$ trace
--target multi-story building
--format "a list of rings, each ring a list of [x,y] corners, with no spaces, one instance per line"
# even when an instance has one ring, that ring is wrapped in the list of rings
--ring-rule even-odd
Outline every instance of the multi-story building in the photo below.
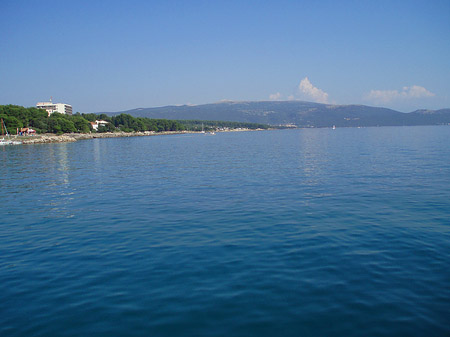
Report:
[[[40,109],[44,109],[48,112],[48,116],[55,112],[57,112],[63,114],[72,115],[72,106],[67,104],[61,103],[53,103],[50,99],[50,102],[37,102],[36,107]]]

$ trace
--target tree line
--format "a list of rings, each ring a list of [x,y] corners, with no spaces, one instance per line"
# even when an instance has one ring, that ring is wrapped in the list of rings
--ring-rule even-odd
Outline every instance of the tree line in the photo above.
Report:
[[[104,114],[93,114],[95,113],[83,114],[77,113],[73,115],[67,115],[54,112],[49,116],[46,110],[40,109],[33,107],[27,108],[15,105],[0,105],[0,115],[10,133],[15,134],[17,129],[27,127],[32,128],[38,133],[53,133],[57,134],[68,133],[111,132],[123,131],[124,132],[152,131],[156,132],[169,131],[180,131],[185,130],[185,126],[177,121],[162,119],[137,118],[126,114],[122,114],[111,117]],[[103,120],[109,122],[104,126],[100,126],[96,132],[90,123],[97,120]]]
[[[150,131],[158,132],[169,131],[182,131],[187,129],[182,124],[175,120],[159,119],[153,119],[141,117],[134,117],[128,114],[121,114],[111,117],[105,114],[96,114],[92,113],[84,114],[84,113],[80,115],[88,121],[93,122],[96,120],[101,120],[109,122],[104,126],[99,126],[98,132],[107,132],[122,131],[127,132]]]
[[[214,121],[192,120],[177,120],[182,124],[189,130],[194,131],[200,131],[203,129],[205,131],[220,129],[249,129],[253,130],[260,129],[268,129],[271,127],[266,124],[253,123],[245,122],[219,121]]]

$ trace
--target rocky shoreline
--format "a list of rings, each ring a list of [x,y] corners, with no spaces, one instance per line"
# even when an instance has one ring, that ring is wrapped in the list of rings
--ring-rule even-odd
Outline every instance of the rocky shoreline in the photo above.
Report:
[[[88,139],[105,138],[129,137],[146,136],[162,135],[173,134],[178,134],[191,133],[189,132],[172,131],[155,133],[157,132],[145,131],[147,132],[121,132],[91,133],[87,134],[77,133],[72,133],[59,135],[51,134],[45,134],[33,136],[19,137],[16,139],[22,141],[22,144],[31,144],[54,143],[75,142],[75,141]]]
[[[74,142],[80,140],[102,138],[132,137],[145,136],[167,135],[182,134],[187,134],[198,133],[200,132],[186,131],[168,131],[162,132],[146,131],[144,132],[117,132],[95,133],[81,134],[83,133],[72,133],[59,135],[51,134],[44,134],[32,136],[17,137],[16,141],[17,140],[21,141],[23,145],[24,144],[34,144],[53,143],[57,143]],[[243,129],[237,130],[231,130],[227,131],[253,131],[255,130]]]

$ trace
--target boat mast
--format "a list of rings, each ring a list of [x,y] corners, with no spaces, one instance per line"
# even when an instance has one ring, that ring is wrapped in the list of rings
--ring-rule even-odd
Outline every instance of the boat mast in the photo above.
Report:
[[[8,130],[7,132],[6,124],[5,124],[3,119],[1,119],[2,127],[2,136],[3,134],[3,127],[4,129],[7,137],[8,136],[9,138]]]

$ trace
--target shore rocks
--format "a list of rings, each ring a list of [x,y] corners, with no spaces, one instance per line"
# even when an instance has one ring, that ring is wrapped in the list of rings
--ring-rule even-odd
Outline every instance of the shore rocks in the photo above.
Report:
[[[49,143],[54,143],[71,142],[75,142],[76,140],[75,138],[67,135],[59,135],[61,136],[53,135],[42,135],[38,136],[35,136],[31,137],[21,140],[23,144],[28,144]]]
[[[20,138],[23,144],[55,143],[74,142],[79,140],[101,138],[131,137],[142,136],[160,135],[169,134],[177,134],[190,133],[185,131],[173,131],[161,132],[157,133],[150,131],[143,132],[119,132],[93,133],[85,134],[75,133],[59,135],[47,134],[39,135],[28,137]]]
[[[80,140],[102,138],[130,137],[146,136],[165,135],[181,134],[196,133],[200,132],[188,131],[167,131],[161,132],[147,131],[142,132],[117,132],[95,133],[82,134],[80,133],[74,133],[58,135],[52,134],[43,134],[34,136],[18,137],[17,140],[21,140],[23,144],[57,143],[70,142],[74,142]],[[228,130],[225,132],[244,131],[263,131],[259,129],[255,130],[243,129],[237,129],[233,130]]]

